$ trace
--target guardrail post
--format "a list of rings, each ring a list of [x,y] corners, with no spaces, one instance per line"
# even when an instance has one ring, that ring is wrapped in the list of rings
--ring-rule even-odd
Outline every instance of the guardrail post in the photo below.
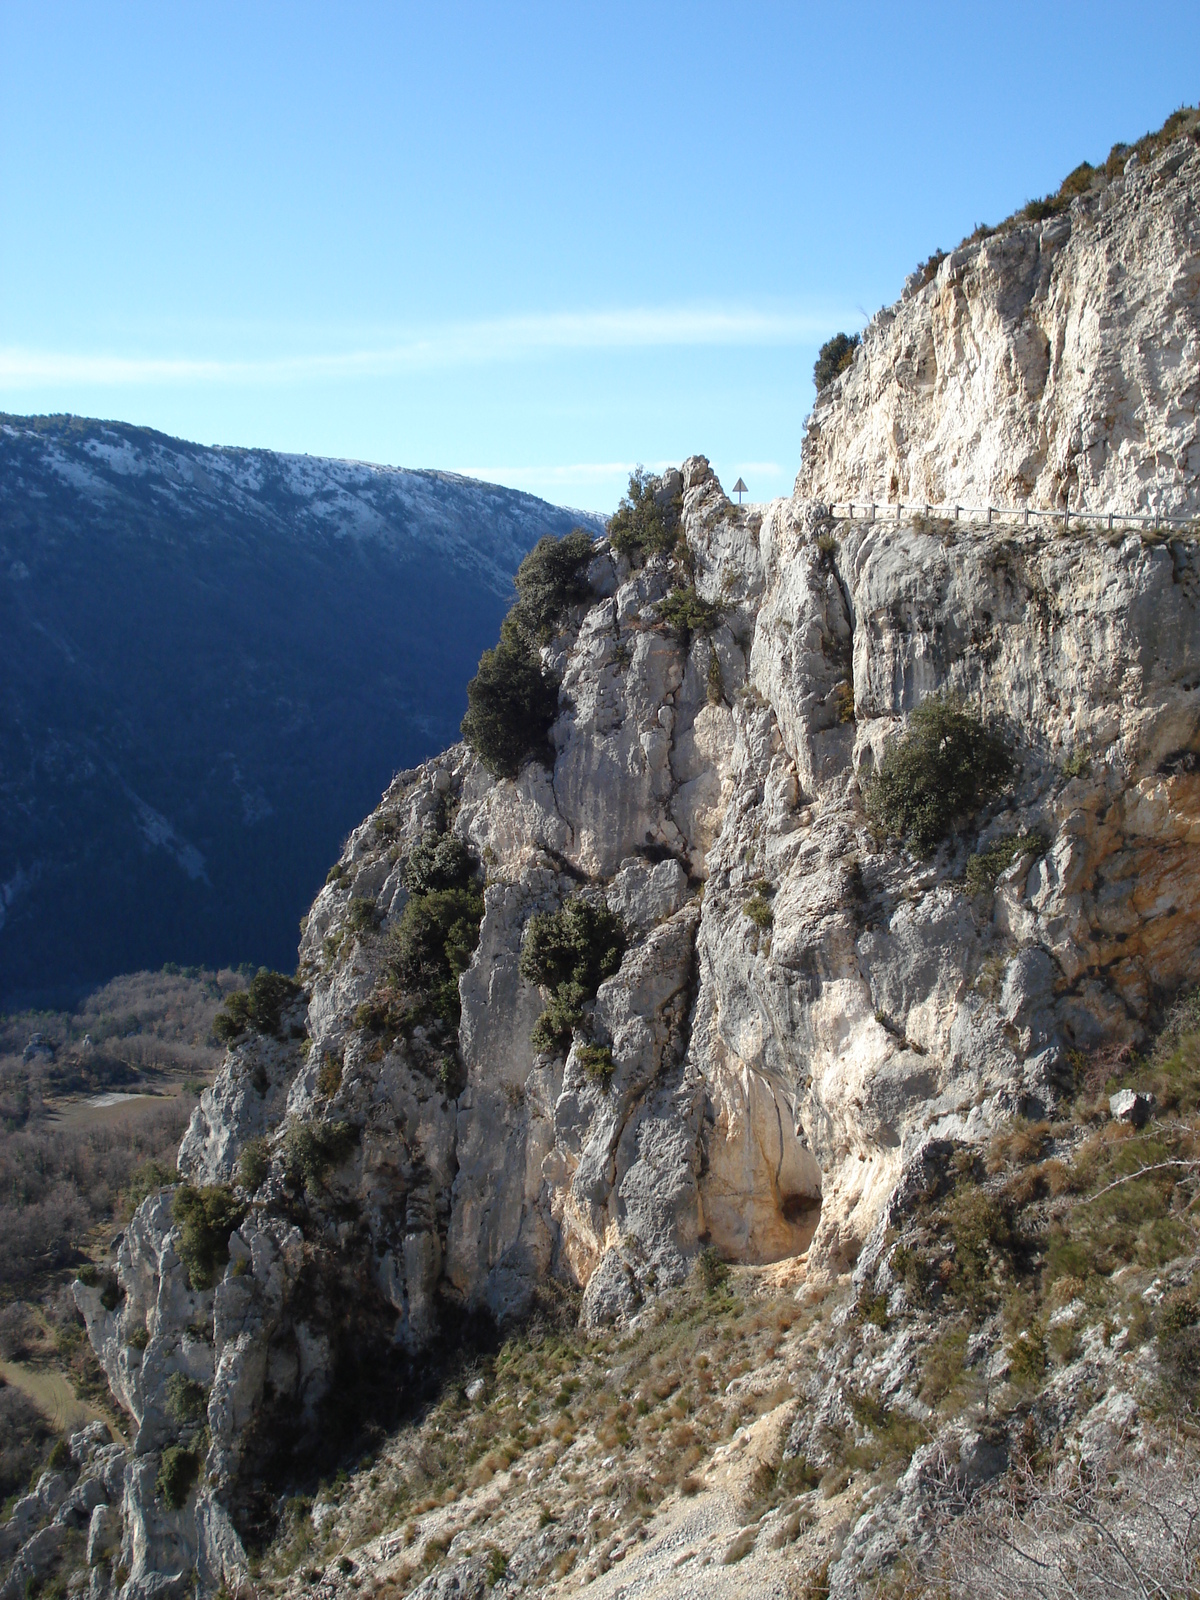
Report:
[[[896,507],[896,520],[898,524],[901,519],[902,505],[901,501],[898,499]]]
[[[870,506],[870,522],[873,524],[876,518],[876,507],[873,501]]]
[[[993,509],[990,505],[987,507],[986,518],[987,527],[992,525]]]
[[[960,519],[961,507],[957,505],[954,508],[954,519],[957,523]]]
[[[1112,531],[1114,524],[1114,515],[1110,512],[1108,516],[1107,523],[1108,531]]]
[[[1063,525],[1064,529],[1064,533],[1068,531],[1069,527],[1069,500],[1064,506],[1064,521]]]

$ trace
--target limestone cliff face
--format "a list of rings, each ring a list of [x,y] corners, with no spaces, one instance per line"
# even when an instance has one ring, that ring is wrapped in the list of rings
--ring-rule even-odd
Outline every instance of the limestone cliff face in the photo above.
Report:
[[[734,507],[700,456],[660,485],[680,502],[685,552],[633,567],[598,541],[587,596],[543,653],[561,688],[552,759],[497,782],[463,745],[398,778],[354,834],[307,918],[300,953],[305,996],[279,1041],[252,1036],[234,1048],[183,1140],[179,1169],[193,1185],[233,1184],[246,1210],[215,1288],[191,1290],[165,1197],[145,1201],[119,1248],[120,1301],[78,1288],[90,1335],[137,1432],[125,1487],[124,1600],[160,1593],[196,1568],[204,1586],[235,1585],[262,1490],[303,1457],[364,1350],[391,1386],[466,1313],[515,1318],[559,1286],[578,1289],[586,1323],[618,1322],[687,1272],[702,1243],[739,1262],[800,1258],[811,1285],[876,1259],[894,1200],[933,1145],[979,1144],[1016,1112],[1051,1107],[1072,1074],[1072,1052],[1143,1037],[1163,997],[1200,979],[1200,551],[1193,540],[929,522],[837,522],[811,490],[841,501],[895,470],[903,496],[1053,497],[1072,483],[1094,508],[1196,507],[1196,151],[1189,144],[1052,230],[1020,228],[944,264],[936,280],[875,321],[856,363],[817,408],[796,497],[763,507]],[[962,696],[1003,733],[1015,763],[1012,785],[926,859],[868,827],[862,787],[915,706],[942,691]],[[462,979],[458,1058],[421,1026],[400,1033],[377,1026],[407,859],[430,831],[456,835],[487,876],[478,945]],[[518,970],[531,917],[583,894],[622,917],[629,943],[565,1055],[536,1052],[530,1036],[546,999]],[[173,1372],[208,1388],[208,1451],[198,1489],[182,1510],[166,1510],[153,1490],[158,1456],[177,1434],[167,1402]],[[717,612],[713,630],[685,638],[660,615],[660,602],[687,581]],[[967,889],[970,856],[1018,836],[1029,840],[987,891]],[[302,1141],[326,1154],[306,1187],[294,1178]],[[247,1189],[241,1155],[253,1139],[264,1176]]]
[[[590,571],[592,594],[546,651],[563,684],[552,771],[532,762],[515,781],[494,781],[464,746],[398,778],[348,846],[308,917],[300,958],[309,991],[306,1046],[254,1039],[234,1050],[183,1141],[180,1169],[196,1185],[236,1182],[239,1151],[266,1131],[274,1151],[215,1291],[188,1292],[169,1205],[148,1200],[120,1246],[123,1304],[109,1313],[91,1290],[79,1294],[115,1392],[139,1424],[135,1448],[148,1460],[164,1445],[162,1384],[174,1369],[209,1383],[209,1472],[187,1534],[153,1502],[149,1467],[127,1485],[128,1594],[150,1592],[162,1549],[227,1579],[241,1560],[230,1514],[273,1419],[314,1419],[336,1373],[344,1318],[411,1353],[429,1345],[453,1305],[509,1318],[555,1281],[579,1286],[585,1320],[617,1320],[684,1273],[702,1241],[734,1260],[765,1262],[806,1253],[810,1282],[847,1271],[879,1227],[897,1182],[932,1140],[980,1141],[1017,1109],[1053,1103],[1073,1050],[1141,1036],[1157,997],[1200,978],[1194,923],[1199,904],[1200,554],[1192,543],[830,521],[824,506],[795,499],[744,511],[730,504],[702,457],[691,459],[678,482],[697,589],[721,611],[714,633],[684,641],[658,619],[657,605],[679,578],[661,557],[634,571],[600,544]],[[431,826],[450,828],[486,867],[485,910],[476,953],[461,981],[463,1085],[457,1095],[420,1035],[391,1042],[371,1032],[361,1009],[383,982],[388,932],[406,904],[400,864]],[[1019,766],[1011,791],[925,861],[871,834],[859,784],[925,694],[960,692],[1004,729]],[[608,900],[631,935],[619,972],[599,987],[588,1031],[613,1054],[611,1079],[588,1076],[578,1037],[566,1058],[536,1054],[529,1036],[544,999],[517,971],[528,919],[580,892]],[[355,1142],[300,1206],[283,1178],[289,1128],[348,1123]],[[962,878],[968,856],[998,838],[1029,832],[1045,840],[1014,860],[991,894],[969,895]],[[746,916],[750,895],[770,896],[769,928]],[[130,1343],[135,1323],[151,1333],[143,1351]]]
[[[1076,198],[1068,213],[1038,224],[1018,224],[946,255],[927,284],[915,273],[901,300],[872,319],[852,367],[817,397],[796,488],[805,497],[1054,507],[1194,516],[1200,509],[1200,206],[1200,147],[1188,136],[1098,192]]]

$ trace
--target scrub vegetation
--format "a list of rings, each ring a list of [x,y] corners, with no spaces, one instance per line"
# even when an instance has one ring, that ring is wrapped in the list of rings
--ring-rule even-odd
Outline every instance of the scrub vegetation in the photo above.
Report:
[[[864,798],[868,816],[884,833],[900,838],[919,855],[930,855],[959,819],[969,817],[1004,788],[1013,771],[1013,761],[1001,739],[984,725],[976,712],[952,697],[930,696],[912,714],[907,731],[888,749],[875,776],[865,785]]]
[[[530,919],[519,961],[520,974],[528,981],[550,991],[549,1003],[534,1027],[531,1040],[537,1050],[565,1053],[570,1047],[574,1029],[582,1022],[584,1005],[595,998],[600,983],[618,971],[628,941],[622,922],[603,901],[577,896],[557,911],[537,913]]]
[[[482,654],[476,675],[467,686],[468,709],[461,726],[461,734],[495,778],[514,778],[527,759],[548,759],[548,735],[558,711],[558,684],[541,660],[541,647],[555,635],[571,606],[587,597],[586,572],[594,541],[581,529],[560,538],[546,535],[524,559],[515,578],[518,599],[504,620],[498,645]]]

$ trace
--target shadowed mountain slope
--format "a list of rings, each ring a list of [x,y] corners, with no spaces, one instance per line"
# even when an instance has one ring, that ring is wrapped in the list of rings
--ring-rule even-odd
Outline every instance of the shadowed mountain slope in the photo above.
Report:
[[[82,419],[0,417],[0,617],[6,666],[0,689],[0,1002],[41,997],[169,959],[194,964],[246,959],[291,967],[298,923],[348,827],[373,803],[392,775],[456,738],[466,682],[511,599],[511,574],[540,536],[602,519],[552,507],[532,496],[448,474],[246,450],[204,448],[137,427]]]

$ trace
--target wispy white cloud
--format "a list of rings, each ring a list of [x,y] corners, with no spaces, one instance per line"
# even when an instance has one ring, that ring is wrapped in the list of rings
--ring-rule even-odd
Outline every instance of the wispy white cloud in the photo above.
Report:
[[[459,469],[464,476],[517,487],[526,484],[540,484],[555,483],[563,484],[600,482],[612,478],[626,478],[639,464],[655,472],[679,463],[657,462],[629,462],[574,463],[551,466],[493,466],[489,467],[467,466]]]
[[[538,314],[445,325],[400,337],[383,336],[359,348],[298,354],[224,358],[52,351],[20,346],[0,346],[0,387],[27,388],[66,383],[94,386],[142,386],[213,383],[243,385],[386,376],[413,370],[522,361],[559,352],[640,348],[726,346],[787,346],[814,342],[846,322],[846,315],[713,306],[640,308]]]

